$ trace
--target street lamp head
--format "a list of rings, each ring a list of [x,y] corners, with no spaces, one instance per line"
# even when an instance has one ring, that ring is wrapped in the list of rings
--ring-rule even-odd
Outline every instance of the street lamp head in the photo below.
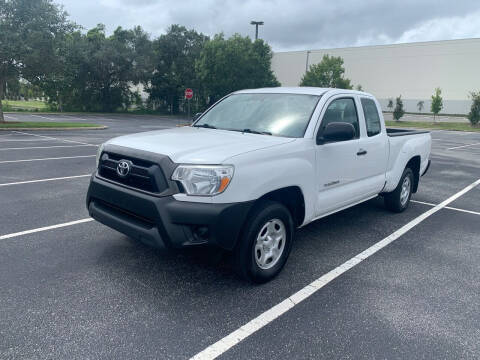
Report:
[[[262,21],[251,21],[250,23],[251,25],[255,25],[255,40],[259,39],[258,38],[258,29],[259,25],[263,25],[265,23]]]

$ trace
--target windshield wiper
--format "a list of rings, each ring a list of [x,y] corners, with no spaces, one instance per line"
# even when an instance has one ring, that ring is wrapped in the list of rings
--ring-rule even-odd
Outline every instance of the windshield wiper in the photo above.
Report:
[[[243,129],[242,132],[247,133],[259,134],[266,135],[272,135],[272,133],[267,131],[258,131],[247,128],[248,129]]]
[[[199,127],[212,129],[216,129],[216,127],[208,124],[206,123],[198,125],[193,125],[193,127]]]

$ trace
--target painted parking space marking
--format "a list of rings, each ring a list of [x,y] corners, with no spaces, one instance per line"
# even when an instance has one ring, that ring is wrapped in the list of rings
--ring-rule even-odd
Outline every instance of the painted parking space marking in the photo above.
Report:
[[[461,212],[468,213],[476,215],[480,215],[480,212],[473,211],[459,208],[447,206],[446,205],[445,209],[453,210]],[[430,206],[435,206],[437,205],[432,203],[420,201],[415,200],[411,200],[411,202],[417,203]]]
[[[12,131],[15,133],[19,134],[28,135],[41,138],[58,140],[59,141],[70,143],[82,144],[84,145],[99,146],[97,145],[91,144],[83,142],[76,141],[72,140],[59,138],[48,136],[36,134],[26,133],[28,132],[16,131]]]
[[[0,142],[33,142],[50,141],[54,141],[54,140],[39,138],[41,139],[34,138],[36,139],[0,139]]]
[[[242,341],[285,313],[338,277],[374,254],[396,240],[423,221],[480,184],[480,179],[474,182],[442,202],[412,220],[393,233],[334,269],[315,280],[300,290],[231,333],[192,357],[191,360],[203,360],[214,359],[221,355]]]
[[[80,155],[78,156],[72,156],[60,157],[40,158],[28,159],[12,160],[0,161],[0,164],[9,163],[25,162],[40,161],[59,160],[68,159],[85,158],[92,157],[96,157],[96,155]]]
[[[0,240],[3,240],[17,237],[34,233],[41,232],[49,230],[61,228],[70,226],[87,222],[93,221],[95,219],[91,218],[85,218],[83,219],[77,220],[69,222],[53,225],[34,229],[3,235],[0,236]]]
[[[29,114],[32,116],[33,116],[49,120],[56,120],[56,119],[48,117],[41,115],[33,114]]]
[[[89,119],[85,118],[78,117],[73,115],[65,115],[65,119],[67,117],[77,120],[85,121],[89,121]]]
[[[76,145],[64,145],[46,146],[26,147],[5,148],[0,148],[0,151],[15,150],[22,150],[41,149],[60,148],[66,148],[81,147],[92,146],[96,147],[99,145],[92,145],[88,144],[82,145],[84,144],[80,144]]]
[[[447,148],[447,150],[451,150],[463,148],[473,146],[480,145],[480,143],[472,143],[474,144],[469,144],[465,145],[457,146],[449,148]]]
[[[10,186],[15,185],[26,184],[44,182],[56,181],[61,180],[73,179],[80,178],[89,177],[92,175],[90,174],[87,174],[83,175],[79,175],[62,177],[52,178],[41,179],[24,181],[7,183],[0,183],[0,187]]]

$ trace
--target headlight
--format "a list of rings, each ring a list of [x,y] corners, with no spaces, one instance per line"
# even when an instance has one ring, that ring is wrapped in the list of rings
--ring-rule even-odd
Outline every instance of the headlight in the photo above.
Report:
[[[102,143],[99,147],[97,151],[96,158],[96,168],[98,168],[101,154],[104,149],[104,144]]]
[[[172,176],[172,180],[180,182],[188,195],[212,196],[222,193],[228,186],[233,176],[234,171],[234,167],[230,165],[179,165],[175,170]]]

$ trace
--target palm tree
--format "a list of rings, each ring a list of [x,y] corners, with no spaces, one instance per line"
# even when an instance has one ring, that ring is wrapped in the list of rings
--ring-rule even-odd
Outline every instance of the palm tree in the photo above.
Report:
[[[393,99],[389,98],[391,99],[388,99],[388,103],[387,108],[391,109],[390,110],[390,112],[393,108]]]
[[[422,111],[424,107],[424,101],[420,101],[417,103],[417,107],[419,111],[419,112],[423,112]]]

